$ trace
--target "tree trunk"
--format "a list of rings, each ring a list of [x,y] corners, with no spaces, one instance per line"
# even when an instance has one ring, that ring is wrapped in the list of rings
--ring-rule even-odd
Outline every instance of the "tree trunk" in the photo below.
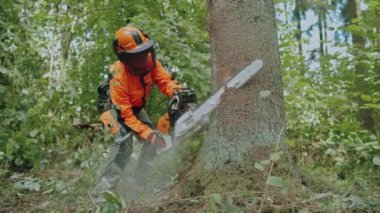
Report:
[[[303,49],[302,30],[302,22],[301,24],[302,15],[301,15],[303,10],[304,10],[302,6],[301,0],[295,0],[295,7],[293,15],[294,15],[294,18],[297,24],[297,30],[295,34],[295,37],[298,43],[298,51],[299,59],[301,63],[299,68],[300,72],[301,75],[304,76],[307,68],[306,69],[306,65],[304,61],[303,53]]]
[[[357,62],[355,65],[355,76],[356,74],[355,83],[355,90],[360,93],[365,94],[366,87],[368,89],[368,84],[365,80],[365,78],[368,74],[367,70],[369,69],[366,64],[362,62],[365,56],[357,55]],[[373,109],[363,109],[359,108],[359,112],[358,114],[359,120],[361,124],[361,127],[372,132],[376,135],[376,130],[375,123],[373,117]],[[348,13],[350,23],[352,24],[352,20],[360,16],[360,0],[348,0],[347,4],[348,4]],[[358,33],[352,33],[352,42],[354,47],[358,49],[364,49],[365,45],[365,41],[363,37]],[[367,103],[367,102],[360,97],[357,97],[356,100],[360,108]],[[369,95],[371,94],[366,94]]]
[[[376,135],[380,135],[380,113],[378,109],[377,112],[378,113],[373,112],[374,124],[374,130]],[[374,43],[376,46],[377,52],[380,53],[380,38],[374,39]],[[375,63],[374,68],[374,70],[380,71],[380,58],[378,58]],[[375,24],[375,32],[379,33],[380,31],[380,23],[378,20]],[[375,17],[380,17],[380,8],[378,7],[375,11]]]
[[[327,28],[328,28],[327,23],[327,15],[328,14],[324,13],[323,18],[323,23],[324,37],[324,41],[327,42],[328,41]],[[328,55],[328,46],[326,42],[325,44],[325,55]]]
[[[300,2],[300,0],[296,0],[295,3],[294,17],[295,17],[297,25],[297,31],[295,35],[296,38],[298,43],[298,51],[300,58],[303,58],[303,49],[302,36],[301,19]]]
[[[323,44],[324,40],[323,27],[323,21],[322,14],[318,14],[318,23],[319,37],[320,49],[319,47],[320,56],[324,56],[325,55],[324,50],[324,42]]]
[[[287,0],[284,0],[283,4],[284,6],[284,8],[285,22],[287,26],[289,24],[288,20],[289,22],[288,17],[288,7]]]
[[[254,60],[259,59],[263,60],[264,65],[257,75],[242,88],[238,90],[227,90],[223,96],[220,104],[212,116],[207,139],[202,154],[202,164],[205,171],[232,168],[251,160],[258,160],[267,159],[271,150],[281,137],[281,133],[284,127],[284,106],[280,61],[274,5],[273,0],[208,0],[209,18],[208,23],[211,42],[213,89],[219,88],[229,79]]]

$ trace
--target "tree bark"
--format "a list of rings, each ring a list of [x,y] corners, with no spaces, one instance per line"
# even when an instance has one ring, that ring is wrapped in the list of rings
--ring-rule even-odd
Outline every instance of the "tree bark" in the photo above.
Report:
[[[284,128],[284,105],[280,61],[274,5],[273,0],[208,0],[209,17],[208,24],[211,41],[212,67],[212,80],[214,90],[218,89],[229,79],[254,60],[259,59],[263,60],[265,66],[244,87],[238,90],[227,90],[223,96],[220,104],[211,117],[208,135],[202,154],[202,164],[205,171],[220,169],[241,164],[250,159],[258,160],[267,159],[272,148],[278,139],[282,128]]]

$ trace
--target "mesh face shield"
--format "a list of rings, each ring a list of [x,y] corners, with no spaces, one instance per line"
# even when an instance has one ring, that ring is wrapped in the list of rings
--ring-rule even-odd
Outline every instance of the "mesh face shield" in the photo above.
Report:
[[[154,53],[152,48],[139,53],[127,53],[126,56],[122,62],[126,64],[130,73],[133,75],[137,75],[142,76],[140,75],[145,75],[155,68],[156,64]]]

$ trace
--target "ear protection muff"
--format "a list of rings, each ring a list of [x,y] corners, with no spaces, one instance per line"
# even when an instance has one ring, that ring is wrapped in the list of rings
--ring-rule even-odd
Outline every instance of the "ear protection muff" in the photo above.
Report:
[[[123,62],[125,62],[127,57],[127,54],[125,48],[119,44],[119,41],[116,37],[113,41],[113,49],[118,59],[119,60]]]
[[[150,52],[151,50],[152,56],[152,60],[155,62],[156,60],[155,53],[155,49],[152,45]],[[143,35],[144,36],[150,40],[152,40],[148,34],[146,34],[143,30],[139,28],[139,29]],[[154,63],[154,67],[152,68],[155,68],[156,64],[156,63]]]

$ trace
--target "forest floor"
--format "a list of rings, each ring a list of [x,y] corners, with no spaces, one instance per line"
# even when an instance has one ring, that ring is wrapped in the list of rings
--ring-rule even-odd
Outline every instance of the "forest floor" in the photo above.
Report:
[[[102,149],[87,155],[87,160],[77,161],[67,161],[73,155],[63,154],[50,163],[43,169],[37,172],[21,172],[1,176],[2,186],[0,190],[0,212],[87,212],[91,209],[95,212],[139,212],[271,212],[277,211],[314,212],[380,212],[380,168],[371,169],[359,166],[344,170],[338,170],[311,160],[306,164],[300,165],[299,170],[303,181],[297,181],[289,170],[289,165],[285,162],[278,161],[274,166],[271,176],[279,177],[281,181],[271,183],[267,178],[268,170],[260,171],[255,168],[246,168],[233,177],[229,172],[214,174],[224,188],[219,190],[202,180],[197,165],[198,160],[195,154],[199,152],[200,142],[195,142],[158,158],[154,167],[147,177],[148,181],[143,184],[137,184],[132,175],[136,165],[137,153],[135,153],[125,172],[125,177],[119,184],[115,193],[110,192],[105,195],[108,202],[103,206],[96,206],[91,198],[90,193],[93,186],[95,174],[105,155]]]

